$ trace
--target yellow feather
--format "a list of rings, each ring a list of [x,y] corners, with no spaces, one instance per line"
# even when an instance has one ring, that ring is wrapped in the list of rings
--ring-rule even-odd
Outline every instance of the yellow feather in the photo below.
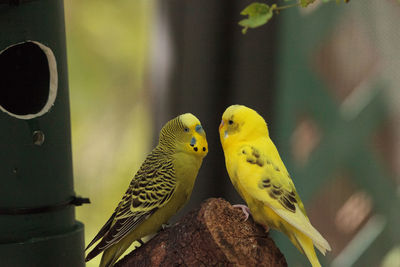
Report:
[[[186,113],[171,120],[163,127],[160,134],[159,143],[147,157],[131,182],[126,193],[110,218],[88,246],[88,248],[100,241],[86,257],[87,261],[104,251],[99,267],[112,266],[133,242],[158,231],[189,199],[200,167],[203,159],[208,153],[208,146],[205,133],[198,119],[190,113]]]
[[[226,166],[229,176],[235,188],[246,202],[256,222],[266,227],[270,227],[284,232],[298,249],[307,256],[312,266],[320,266],[319,262],[314,250],[314,245],[324,254],[331,249],[329,244],[311,224],[306,214],[304,207],[287,170],[279,155],[278,151],[270,138],[266,122],[258,113],[251,109],[240,105],[234,105],[227,108],[223,115],[219,130],[221,143],[224,151]]]

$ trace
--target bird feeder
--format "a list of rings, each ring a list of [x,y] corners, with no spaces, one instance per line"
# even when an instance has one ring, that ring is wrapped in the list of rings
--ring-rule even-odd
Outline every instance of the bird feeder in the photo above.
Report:
[[[84,266],[84,249],[83,224],[75,220],[75,206],[86,202],[74,195],[73,182],[68,89],[63,0],[0,1],[0,183],[0,266]]]

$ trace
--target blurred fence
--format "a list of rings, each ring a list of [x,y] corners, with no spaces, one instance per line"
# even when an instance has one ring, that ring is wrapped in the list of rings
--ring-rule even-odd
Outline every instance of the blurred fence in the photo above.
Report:
[[[302,13],[295,10],[283,14],[279,31],[279,73],[276,102],[277,126],[274,132],[283,156],[294,176],[298,191],[308,204],[311,220],[326,236],[333,246],[333,252],[323,261],[332,262],[332,266],[378,266],[389,251],[400,242],[398,226],[399,221],[398,172],[399,147],[400,91],[399,72],[392,69],[400,63],[399,45],[400,35],[394,27],[385,28],[386,23],[399,24],[400,6],[395,2],[354,1],[347,5],[324,4]],[[285,253],[290,262],[303,262],[296,250],[288,247]]]

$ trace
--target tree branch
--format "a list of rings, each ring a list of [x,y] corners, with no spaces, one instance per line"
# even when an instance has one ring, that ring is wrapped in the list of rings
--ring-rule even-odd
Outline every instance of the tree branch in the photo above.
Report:
[[[159,233],[152,239],[141,247],[133,251],[117,263],[117,267],[138,266],[287,266],[285,259],[273,241],[267,235],[262,227],[255,224],[251,217],[244,223],[245,217],[241,210],[233,207],[226,201],[222,199],[211,198],[202,203],[200,208],[189,213],[178,221],[175,225]]]

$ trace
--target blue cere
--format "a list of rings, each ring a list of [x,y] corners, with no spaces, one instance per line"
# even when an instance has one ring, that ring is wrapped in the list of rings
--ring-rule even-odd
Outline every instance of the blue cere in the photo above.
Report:
[[[190,145],[193,146],[196,144],[196,138],[194,137],[193,136],[190,142]]]
[[[195,130],[197,130],[195,131],[199,133],[203,132],[203,129],[201,125],[196,125]]]

